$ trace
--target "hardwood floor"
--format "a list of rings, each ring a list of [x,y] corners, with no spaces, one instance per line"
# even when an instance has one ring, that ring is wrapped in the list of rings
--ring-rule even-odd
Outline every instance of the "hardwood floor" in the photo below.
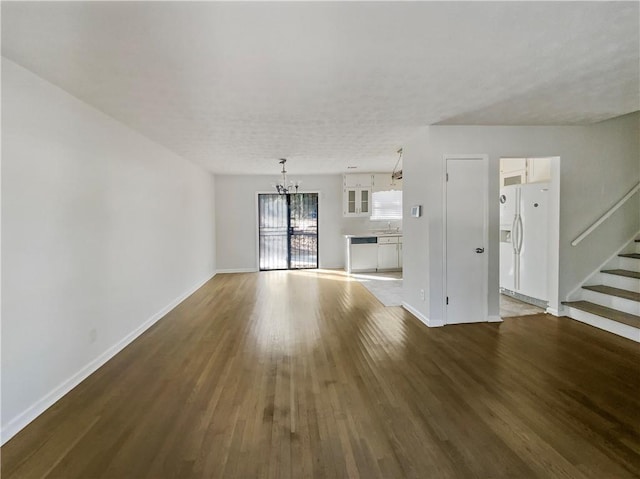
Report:
[[[385,308],[360,284],[337,272],[302,271],[218,275],[6,444],[2,449],[2,478],[256,478],[260,477],[461,478],[621,478],[640,477],[640,351],[638,344],[568,319],[540,315],[506,319],[504,323],[461,325],[430,329],[399,307]]]

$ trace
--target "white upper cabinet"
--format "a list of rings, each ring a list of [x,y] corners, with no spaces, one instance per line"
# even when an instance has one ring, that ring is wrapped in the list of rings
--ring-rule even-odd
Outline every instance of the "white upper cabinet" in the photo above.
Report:
[[[526,169],[527,163],[527,158],[505,158],[500,160],[500,173],[508,173],[519,172]]]
[[[500,161],[500,186],[502,187],[516,184],[520,184],[544,182],[550,181],[550,158],[502,158]]]
[[[372,193],[376,192],[393,190],[398,191],[402,191],[402,180],[392,180],[391,173],[361,173],[357,174],[345,174],[343,178],[343,213],[345,217],[367,217],[371,216],[372,210]]]
[[[402,180],[393,180],[390,173],[374,173],[372,176],[372,191],[375,192],[381,191],[402,190]]]
[[[371,195],[372,173],[364,173],[362,174],[345,174],[343,182],[344,186],[343,193],[343,215],[346,217],[369,217],[371,214]]]
[[[345,217],[367,217],[371,215],[371,191],[370,187],[365,188],[357,187],[345,187],[343,195],[343,213]]]
[[[365,173],[361,174],[344,174],[344,188],[370,188],[372,183],[372,175],[369,173]]]
[[[551,173],[550,169],[551,163],[551,158],[529,158],[527,161],[527,183],[531,183],[548,182],[551,180]]]
[[[527,158],[509,158],[500,160],[500,186],[502,187],[517,184],[524,184],[527,180]]]

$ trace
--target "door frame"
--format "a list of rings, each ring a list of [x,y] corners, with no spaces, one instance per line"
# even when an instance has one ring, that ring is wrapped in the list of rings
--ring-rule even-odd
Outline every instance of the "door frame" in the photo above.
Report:
[[[498,170],[497,177],[499,177],[499,163],[501,159],[516,158],[550,158],[549,200],[550,204],[548,220],[548,252],[547,256],[548,268],[547,280],[548,296],[548,305],[545,312],[557,317],[564,315],[565,309],[560,300],[560,207],[561,171],[562,157],[557,154],[537,154],[529,153],[525,155],[498,155]],[[500,260],[499,255],[499,241],[491,246],[498,249],[498,265]],[[567,298],[582,286],[580,285],[566,296]],[[499,195],[500,181],[495,195]],[[498,317],[500,315],[498,303]]]
[[[442,199],[443,207],[443,230],[442,234],[443,240],[443,253],[442,264],[443,292],[441,300],[443,315],[443,324],[448,324],[447,309],[446,299],[448,295],[447,289],[448,285],[447,280],[447,176],[447,160],[478,160],[483,162],[483,200],[484,205],[483,240],[485,250],[483,260],[483,276],[484,280],[482,285],[483,309],[482,313],[484,321],[501,322],[499,315],[497,319],[488,316],[488,289],[489,257],[489,237],[488,233],[489,215],[489,158],[487,154],[444,154],[442,161],[442,169],[443,195]]]
[[[261,272],[260,267],[260,249],[259,214],[259,195],[264,194],[278,194],[272,190],[260,190],[255,192],[254,209],[254,222],[255,232],[254,236],[255,242],[255,272]],[[320,190],[312,190],[310,191],[299,191],[299,193],[314,193],[318,195],[317,245],[317,270],[321,269],[320,262],[320,221],[321,199],[322,195]],[[289,271],[288,269],[286,270],[279,270],[282,271]]]

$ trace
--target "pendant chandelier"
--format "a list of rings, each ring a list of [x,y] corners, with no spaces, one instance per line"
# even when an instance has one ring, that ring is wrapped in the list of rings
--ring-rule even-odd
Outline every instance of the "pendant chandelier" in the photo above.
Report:
[[[397,151],[398,157],[398,159],[392,173],[392,184],[395,184],[395,180],[399,180],[403,178],[402,166],[400,164],[401,162],[403,153],[403,149],[401,148]],[[398,169],[399,164],[400,165],[400,167],[399,171]]]
[[[275,187],[279,195],[284,195],[293,193],[297,193],[300,185],[299,181],[294,182],[292,181],[287,182],[286,169],[285,170],[286,159],[280,159],[279,162],[282,166],[282,177],[280,183],[276,184]]]

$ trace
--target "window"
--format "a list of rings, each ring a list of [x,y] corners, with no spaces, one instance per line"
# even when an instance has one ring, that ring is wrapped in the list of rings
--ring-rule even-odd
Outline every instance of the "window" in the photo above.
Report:
[[[397,220],[402,219],[402,191],[381,191],[372,193],[372,211],[371,220]]]

